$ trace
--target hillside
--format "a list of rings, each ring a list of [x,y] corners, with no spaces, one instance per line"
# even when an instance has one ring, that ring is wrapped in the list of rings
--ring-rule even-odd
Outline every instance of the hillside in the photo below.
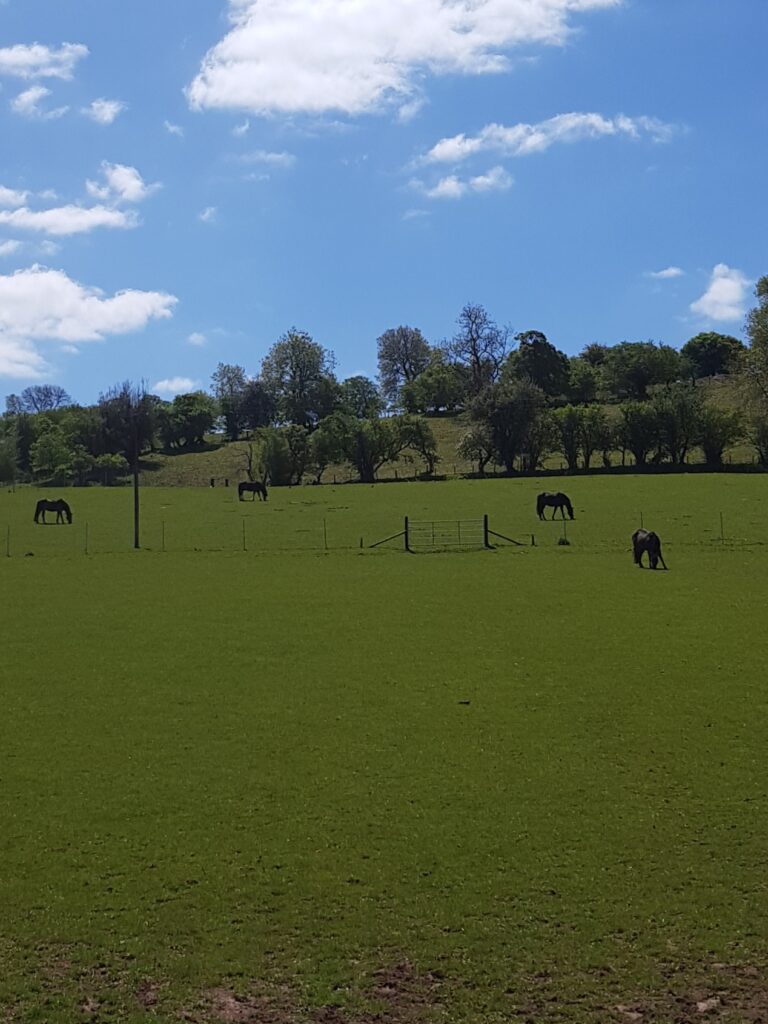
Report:
[[[246,478],[244,455],[248,441],[229,443],[212,436],[205,449],[167,454],[155,453],[142,460],[143,481],[146,485],[169,486],[207,486],[213,477],[219,487],[226,478],[232,483]],[[473,466],[456,454],[456,446],[469,424],[468,414],[430,418],[429,422],[437,440],[439,456],[438,474],[446,476],[459,476],[473,472]],[[699,384],[709,401],[721,408],[730,409],[738,407],[739,399],[736,383],[727,378],[714,378]],[[405,455],[397,464],[385,466],[378,476],[383,481],[414,477],[423,470],[421,458]],[[349,466],[342,465],[328,468],[323,478],[323,483],[355,481],[356,475]],[[731,450],[725,460],[735,463],[753,463],[755,450],[745,443]],[[561,455],[553,454],[546,462],[546,468],[556,470],[566,468]],[[612,420],[618,417],[618,407],[609,405],[605,409]],[[689,460],[693,464],[701,461],[700,452],[693,451]],[[612,462],[619,465],[620,455],[616,452]]]

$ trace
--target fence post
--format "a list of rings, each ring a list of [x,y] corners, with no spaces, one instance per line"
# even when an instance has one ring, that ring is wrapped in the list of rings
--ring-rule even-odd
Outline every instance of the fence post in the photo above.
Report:
[[[535,534],[531,534],[531,545],[532,547],[536,546],[535,538]]]
[[[404,516],[404,548],[407,553],[411,551],[409,540],[409,521],[408,516]]]
[[[243,516],[242,523],[242,541],[243,551],[247,551],[246,525],[246,520]]]
[[[724,519],[723,514],[724,513],[720,512],[720,537],[721,543],[724,543]]]
[[[87,556],[89,553],[89,525],[86,520],[85,527],[85,539],[84,552]]]
[[[327,522],[326,518],[323,518],[323,525],[324,545],[324,549],[327,553],[328,549],[327,526]]]
[[[10,546],[11,528],[8,524],[6,534],[6,556],[10,558]]]
[[[166,551],[165,534],[165,521],[163,520],[161,524],[161,541],[162,551],[164,552]]]
[[[489,519],[488,514],[484,514],[483,519],[484,548],[490,548],[489,535]]]

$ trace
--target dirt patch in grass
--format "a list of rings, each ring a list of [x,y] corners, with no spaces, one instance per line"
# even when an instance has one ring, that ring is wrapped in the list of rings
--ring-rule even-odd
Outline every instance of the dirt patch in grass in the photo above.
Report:
[[[687,969],[666,965],[661,969],[666,981],[666,991],[613,1006],[613,1018],[625,1024],[705,1024],[709,1022],[721,1024],[768,1024],[768,969],[763,965],[759,967],[739,964],[713,963],[707,970],[695,972]]]
[[[402,960],[386,968],[376,971],[360,993],[361,1009],[332,1004],[313,1008],[304,1006],[288,987],[260,992],[257,987],[246,993],[238,993],[223,987],[207,991],[200,1010],[184,1013],[182,1018],[194,1024],[390,1024],[426,1024],[433,1021],[442,1004],[438,993],[443,980],[431,972],[419,973],[408,960]]]

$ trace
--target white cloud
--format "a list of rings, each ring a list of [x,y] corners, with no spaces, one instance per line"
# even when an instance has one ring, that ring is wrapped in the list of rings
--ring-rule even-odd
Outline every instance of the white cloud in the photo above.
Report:
[[[236,137],[242,137],[247,134],[250,129],[250,122],[247,118],[245,121],[238,124],[232,130],[232,134]]]
[[[184,137],[184,130],[182,126],[172,123],[165,119],[164,124],[165,129],[168,133],[180,137]]]
[[[241,162],[251,164],[260,164],[279,167],[290,167],[295,164],[296,160],[294,155],[285,151],[275,152],[258,149],[241,155],[238,158]]]
[[[147,185],[138,171],[133,167],[120,164],[112,164],[104,160],[101,165],[102,174],[105,180],[104,186],[90,180],[86,181],[86,189],[89,195],[103,202],[117,203],[124,202],[137,203],[143,201],[161,187],[159,183]]]
[[[100,98],[92,102],[88,107],[82,108],[82,113],[98,124],[104,125],[108,125],[112,124],[122,111],[126,109],[126,104],[121,101]]]
[[[520,123],[510,126],[493,123],[485,126],[475,137],[462,134],[440,140],[421,159],[420,163],[458,163],[478,153],[492,151],[508,157],[517,157],[545,151],[556,143],[572,143],[583,140],[620,135],[636,139],[645,134],[655,141],[666,141],[675,132],[674,127],[652,118],[644,117],[631,118],[620,115],[608,119],[597,113],[574,113],[558,115],[536,124]]]
[[[201,347],[205,345],[207,340],[205,335],[200,332],[192,332],[187,338],[187,342],[192,345],[197,347]]]
[[[0,207],[17,207],[23,205],[26,201],[29,194],[28,191],[22,191],[16,190],[0,185]]]
[[[712,321],[738,321],[745,315],[747,293],[752,282],[739,270],[720,262],[713,269],[707,290],[701,297],[690,304],[691,311]]]
[[[232,108],[257,114],[341,111],[352,115],[373,111],[392,101],[406,110],[418,95],[423,72],[481,74],[507,70],[509,50],[527,44],[562,44],[569,36],[572,13],[617,6],[622,0],[418,0],[234,0],[230,0],[231,31],[205,55],[200,71],[186,92],[193,109]]]
[[[209,206],[198,214],[198,219],[205,223],[211,223],[215,221],[218,213],[217,207]]]
[[[51,90],[43,86],[32,86],[14,98],[11,102],[11,108],[17,115],[32,119],[49,120],[58,118],[64,115],[69,108],[65,106],[45,111],[40,105],[45,98],[51,95]]]
[[[484,174],[464,179],[456,175],[449,175],[439,180],[436,185],[430,187],[417,180],[412,180],[411,185],[424,193],[427,198],[436,199],[459,199],[473,193],[484,193],[507,190],[513,185],[513,178],[503,167],[496,166]]]
[[[29,45],[20,44],[10,47],[0,48],[0,75],[7,75],[30,79],[48,77],[71,79],[78,62],[89,54],[86,45],[65,43],[58,50],[36,43]]]
[[[24,207],[11,211],[0,211],[0,225],[6,225],[12,228],[40,232],[56,236],[63,236],[90,232],[97,228],[128,229],[136,227],[139,221],[133,211],[126,212],[101,205],[86,207],[69,204],[61,207],[37,211]]]
[[[64,272],[36,266],[7,275],[0,275],[0,376],[24,378],[41,376],[47,365],[37,348],[37,343],[51,341],[69,344],[103,340],[110,336],[143,330],[151,320],[170,317],[178,299],[165,293],[131,290],[120,291],[109,298],[97,289],[84,286],[71,279]]]
[[[684,275],[685,272],[679,267],[675,266],[670,266],[658,271],[650,271],[645,275],[653,279],[664,280],[679,278]]]
[[[10,256],[20,248],[21,244],[18,240],[7,240],[0,242],[0,257]]]
[[[188,393],[195,390],[199,387],[200,382],[187,377],[180,376],[176,376],[158,381],[150,389],[153,393],[173,395]]]

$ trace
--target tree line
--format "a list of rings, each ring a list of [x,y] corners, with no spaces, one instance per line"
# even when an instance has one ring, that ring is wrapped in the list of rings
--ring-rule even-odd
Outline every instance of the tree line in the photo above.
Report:
[[[435,474],[439,453],[428,418],[465,411],[469,422],[456,451],[482,474],[491,463],[509,472],[538,469],[547,456],[558,452],[571,471],[630,457],[638,465],[663,462],[684,463],[695,446],[713,467],[722,463],[724,451],[741,439],[752,443],[761,461],[768,465],[768,276],[756,286],[757,304],[746,319],[747,346],[734,336],[709,332],[697,334],[678,350],[652,341],[586,345],[578,355],[569,358],[537,330],[517,332],[498,324],[481,305],[466,304],[460,312],[453,337],[433,346],[416,327],[401,326],[385,331],[377,340],[378,378],[335,376],[335,356],[305,332],[292,328],[271,347],[253,377],[240,365],[218,363],[208,390],[179,395],[170,402],[124,383],[109,390],[92,406],[79,406],[57,385],[34,385],[8,397],[0,425],[0,479],[113,484],[143,452],[194,449],[214,430],[231,442],[246,438],[245,472],[275,485],[299,482],[308,475],[318,483],[329,466],[347,462],[364,482],[374,481],[382,466],[406,456],[421,459],[425,475]],[[701,379],[728,374],[743,397],[738,410],[721,410],[707,400]]]

